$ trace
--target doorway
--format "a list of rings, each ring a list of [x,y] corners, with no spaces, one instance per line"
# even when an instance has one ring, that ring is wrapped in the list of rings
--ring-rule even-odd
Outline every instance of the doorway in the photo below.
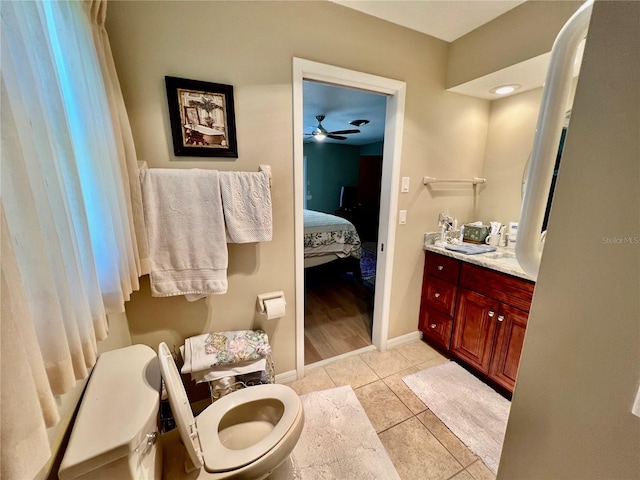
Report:
[[[377,253],[377,247],[386,103],[386,95],[312,81],[304,80],[303,91],[304,157],[303,174],[305,221],[304,247],[305,275],[304,355],[306,366],[327,360],[371,345]]]
[[[304,169],[303,128],[303,81],[308,80],[386,95],[386,108],[380,203],[380,208],[377,249],[376,286],[374,298],[374,312],[372,328],[372,344],[380,351],[386,350],[388,332],[391,280],[397,211],[399,172],[406,86],[404,82],[301,59],[293,58],[293,109],[294,131],[294,197],[296,300],[296,371],[298,379],[304,377],[304,263],[303,240],[304,225],[303,214],[303,200],[305,193],[303,182]]]

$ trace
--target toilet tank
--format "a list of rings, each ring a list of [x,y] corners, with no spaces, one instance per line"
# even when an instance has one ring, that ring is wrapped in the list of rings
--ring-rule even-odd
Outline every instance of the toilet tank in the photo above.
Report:
[[[60,480],[79,479],[87,480],[114,479],[161,479],[161,451],[156,445],[156,440],[159,435],[158,424],[161,384],[161,376],[156,353],[150,347],[143,345],[134,345],[101,354],[94,368],[84,394],[59,471]]]

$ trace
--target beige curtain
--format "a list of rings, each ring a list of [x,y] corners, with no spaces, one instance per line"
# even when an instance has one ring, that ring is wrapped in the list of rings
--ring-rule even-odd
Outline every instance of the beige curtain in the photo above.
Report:
[[[1,243],[2,260],[1,267],[1,340],[0,351],[2,387],[0,397],[2,408],[2,423],[0,431],[0,439],[2,446],[2,478],[31,478],[51,455],[47,436],[46,428],[54,425],[59,419],[54,397],[49,386],[43,360],[24,292],[3,209],[2,208]]]
[[[104,27],[104,2],[1,2],[1,106],[2,136],[0,188],[2,221],[1,292],[2,323],[0,400],[1,479],[31,479],[51,457],[46,429],[59,421],[55,397],[68,391],[89,374],[97,355],[97,342],[108,335],[107,313],[124,312],[124,303],[138,286],[138,278],[143,270],[146,248],[136,161],[132,138]]]
[[[108,98],[117,142],[122,174],[123,185],[128,186],[129,191],[127,209],[128,218],[133,225],[135,234],[134,245],[137,251],[137,266],[140,275],[149,274],[148,247],[143,215],[141,190],[138,173],[137,157],[131,129],[123,97],[112,54],[109,39],[105,26],[107,6],[107,0],[86,0],[85,5],[92,25],[93,35]]]

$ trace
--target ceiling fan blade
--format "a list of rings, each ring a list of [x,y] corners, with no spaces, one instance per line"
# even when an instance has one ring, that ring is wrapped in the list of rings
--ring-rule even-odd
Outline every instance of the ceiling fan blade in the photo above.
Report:
[[[329,133],[338,135],[351,134],[360,133],[360,130],[355,129],[351,129],[349,130],[342,130],[330,132]]]
[[[347,137],[331,134],[326,134],[327,138],[329,138],[339,140],[346,140],[347,138]]]

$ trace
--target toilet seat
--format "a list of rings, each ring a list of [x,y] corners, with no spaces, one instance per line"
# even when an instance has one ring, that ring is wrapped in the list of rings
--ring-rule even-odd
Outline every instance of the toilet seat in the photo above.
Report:
[[[158,348],[158,355],[161,369],[173,415],[189,457],[196,468],[202,468],[211,473],[229,472],[246,466],[264,456],[282,441],[296,421],[302,415],[300,399],[292,389],[283,385],[270,384],[254,386],[230,393],[205,409],[198,417],[194,418],[182,381],[168,346],[163,341]],[[281,405],[282,412],[273,429],[257,442],[246,448],[236,450],[225,447],[219,437],[220,424],[228,413],[253,402],[260,403],[256,408],[264,404]]]
[[[254,386],[241,390],[233,392],[223,397],[206,409],[195,419],[204,462],[205,469],[211,473],[235,470],[251,463],[263,456],[278,444],[291,428],[299,413],[298,403],[299,399],[294,391],[286,386],[274,384],[267,384]],[[278,421],[270,432],[260,440],[247,448],[236,450],[225,447],[219,437],[220,424],[226,414],[235,408],[248,403],[265,401],[274,400],[282,404],[283,412]]]

